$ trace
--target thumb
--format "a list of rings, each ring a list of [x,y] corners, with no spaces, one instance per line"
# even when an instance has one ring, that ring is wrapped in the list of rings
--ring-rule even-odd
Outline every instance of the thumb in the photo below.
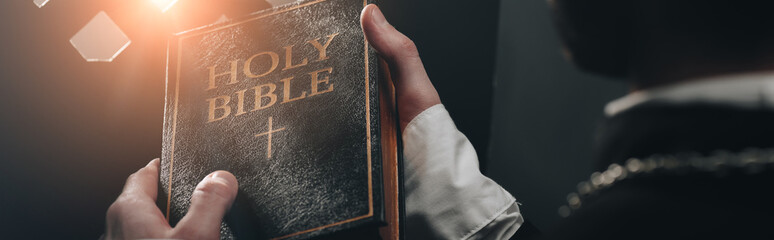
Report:
[[[376,5],[370,4],[364,8],[361,14],[361,24],[366,38],[371,45],[388,63],[390,70],[391,76],[395,82],[400,120],[402,130],[416,116],[427,108],[440,103],[440,99],[427,74],[420,58],[414,42],[390,25]]]
[[[237,194],[238,188],[238,183],[236,177],[232,174],[226,171],[217,171],[210,174],[199,183],[192,194],[190,207],[187,213],[181,220],[175,228],[176,236],[183,237],[183,239],[219,239],[221,222],[225,214],[231,206]]]

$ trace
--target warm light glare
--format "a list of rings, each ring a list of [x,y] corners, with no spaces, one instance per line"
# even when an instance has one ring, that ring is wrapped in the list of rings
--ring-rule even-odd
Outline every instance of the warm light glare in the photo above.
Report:
[[[178,0],[150,0],[153,4],[157,6],[163,12],[165,12],[173,6]]]

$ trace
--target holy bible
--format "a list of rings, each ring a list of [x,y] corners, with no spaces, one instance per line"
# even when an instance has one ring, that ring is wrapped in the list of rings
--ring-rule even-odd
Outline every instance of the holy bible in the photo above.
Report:
[[[359,24],[360,11],[370,0],[307,0],[251,14],[246,17],[182,32],[171,37],[168,50],[167,85],[158,205],[173,226],[186,214],[195,185],[214,170],[229,170],[239,181],[238,197],[221,226],[222,239],[401,239],[403,210],[400,141],[396,118],[394,88],[385,67],[367,43]]]

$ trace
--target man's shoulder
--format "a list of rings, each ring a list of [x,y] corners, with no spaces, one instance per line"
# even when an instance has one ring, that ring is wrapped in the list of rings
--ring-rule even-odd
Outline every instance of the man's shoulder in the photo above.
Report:
[[[603,168],[612,163],[622,163],[633,157],[647,157],[653,154],[670,154],[684,152],[692,152],[707,154],[717,150],[742,151],[748,148],[765,148],[774,147],[774,114],[774,110],[766,108],[738,108],[715,104],[695,104],[647,103],[630,109],[605,120],[596,133],[596,168]]]

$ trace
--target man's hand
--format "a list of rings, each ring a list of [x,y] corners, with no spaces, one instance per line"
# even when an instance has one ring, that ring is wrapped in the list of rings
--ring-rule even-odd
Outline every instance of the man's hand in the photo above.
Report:
[[[361,14],[361,25],[369,43],[388,63],[392,77],[395,82],[401,130],[405,129],[406,125],[419,114],[426,109],[437,104],[441,103],[438,94],[430,81],[420,58],[414,42],[398,31],[387,22],[377,5],[370,4],[364,8]]]
[[[231,173],[224,171],[217,171],[210,174],[198,184],[192,196],[189,211],[173,229],[156,205],[159,163],[157,158],[129,177],[122,193],[108,210],[106,219],[107,223],[106,239],[132,239],[155,238],[190,239],[219,239],[221,220],[237,196],[238,181]],[[366,37],[370,43],[388,63],[390,71],[396,86],[401,128],[404,129],[411,120],[427,108],[440,103],[440,99],[426,73],[414,43],[388,23],[377,6],[372,4],[364,8],[361,15],[361,24]]]
[[[221,222],[224,215],[231,206],[237,194],[238,184],[237,180],[231,173],[224,171],[217,171],[208,175],[198,184],[193,193],[188,213],[182,218],[175,228],[170,227],[162,213],[156,205],[158,177],[159,171],[159,160],[155,159],[146,166],[128,177],[122,193],[107,211],[106,222],[107,222],[106,239],[145,239],[154,238],[177,239],[219,239]]]

